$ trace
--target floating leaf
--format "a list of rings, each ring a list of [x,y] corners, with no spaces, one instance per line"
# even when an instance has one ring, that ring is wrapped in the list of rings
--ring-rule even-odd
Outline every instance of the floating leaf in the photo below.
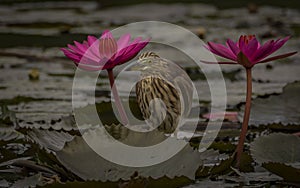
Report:
[[[0,181],[0,187],[5,188],[9,187],[9,183],[4,179],[3,179],[1,180]]]
[[[7,141],[20,139],[24,138],[24,135],[14,130],[9,130],[5,131],[0,131],[0,141]]]
[[[41,147],[51,151],[58,151],[62,149],[64,147],[65,143],[70,141],[73,140],[73,136],[65,132],[52,131],[46,130],[33,129],[29,131],[27,131],[27,133],[28,137],[41,146]]]
[[[284,178],[285,181],[292,182],[297,182],[299,185],[300,181],[300,169],[295,168],[291,166],[285,164],[273,162],[269,162],[271,163],[264,163],[263,166],[265,168],[271,172],[283,178]]]
[[[1,103],[0,116],[0,129],[5,128],[12,128],[12,127],[17,125],[16,117],[15,113],[9,110],[8,107],[2,104]]]
[[[253,172],[254,170],[253,164],[252,166],[253,161],[252,157],[247,153],[243,152],[245,153],[242,153],[240,161],[240,171],[243,172]]]
[[[22,121],[21,119],[19,125],[21,128],[32,129],[41,129],[48,130],[48,129],[60,131],[77,131],[79,127],[77,127],[73,116],[71,115],[66,115],[66,116],[59,113],[55,114],[51,114],[49,111],[49,114],[43,113],[31,113],[25,114],[27,113],[22,113]],[[43,102],[40,103],[43,104]]]
[[[170,159],[162,163],[153,166],[136,168],[123,166],[115,164],[104,159],[89,147],[82,137],[75,136],[73,140],[65,145],[65,146],[61,151],[57,151],[56,155],[59,161],[68,169],[80,177],[85,180],[116,181],[120,179],[126,180],[130,179],[130,176],[136,172],[140,177],[151,177],[155,179],[165,176],[172,178],[179,176],[185,176],[191,179],[195,179],[195,173],[198,167],[202,165],[204,159],[213,158],[218,158],[218,152],[200,153],[194,150],[188,145],[181,151]],[[94,143],[105,144],[102,131],[95,129],[84,133],[84,135],[90,139],[94,139]],[[135,137],[132,135],[127,137],[127,143],[142,142],[147,142],[145,137]],[[153,154],[154,156],[159,154]],[[159,135],[159,139],[161,139]]]
[[[184,188],[197,188],[201,187],[210,188],[218,188],[231,187],[235,187],[240,185],[237,183],[233,183],[227,182],[223,180],[219,181],[213,181],[209,179],[205,179],[203,180],[199,180],[197,183],[183,187]]]
[[[229,158],[229,156],[225,154],[219,154],[219,151],[211,149],[209,149],[204,152],[203,152],[201,156],[201,160],[203,161],[203,166],[214,166],[221,163],[225,160]]]
[[[29,177],[26,177],[23,179],[17,181],[10,187],[13,188],[18,188],[22,187],[23,188],[27,188],[39,186],[43,186],[44,185],[43,178],[41,174],[37,174]]]
[[[29,160],[32,157],[24,157],[20,158],[14,159],[0,163],[0,167],[9,167],[13,166],[23,168],[23,169],[25,168],[29,170],[30,171],[35,171],[40,172],[46,175],[51,176],[56,175],[56,173],[52,170],[49,168],[45,166],[40,165],[33,161]]]
[[[235,81],[233,82],[227,79],[225,79],[226,88],[227,96],[227,104],[231,106],[234,106],[245,100],[246,90],[245,80],[239,81]],[[261,83],[253,82],[253,93],[252,97],[256,97],[262,95],[277,93],[281,93],[282,91],[282,87],[284,87],[285,83]],[[200,101],[211,101],[211,95],[209,87],[207,81],[199,80],[195,80],[197,81],[193,81],[198,93]],[[221,94],[223,92],[221,87],[219,88],[213,88],[217,91],[219,90]],[[220,80],[212,80],[212,82],[220,82]],[[221,96],[219,97],[223,97],[225,96]]]
[[[56,172],[55,172],[49,168],[45,166],[40,165],[33,161],[27,160],[16,160],[18,161],[14,161],[11,165],[19,167],[28,169],[28,171],[33,171],[42,173],[44,175],[48,176],[52,176],[56,175]]]
[[[282,180],[284,179],[276,175],[266,171],[267,172],[256,172],[246,173],[240,172],[235,169],[234,172],[235,170],[238,174],[238,176],[226,176],[225,178],[226,180],[238,183],[244,183],[249,185],[252,182],[273,182]],[[252,183],[251,185],[253,185]]]
[[[232,159],[231,157],[227,159],[222,161],[219,165],[214,166],[211,170],[211,174],[218,175],[222,174],[226,174],[227,172],[231,171],[230,166],[231,166],[233,162],[233,157]]]
[[[30,2],[18,3],[18,4],[13,6],[15,11],[16,10],[23,11],[27,10],[31,11],[35,10],[48,9],[79,9],[83,11],[83,10],[90,11],[94,10],[97,6],[97,4],[96,2],[92,2],[78,1],[78,3],[74,3],[66,1],[61,1],[55,2],[49,1],[45,1],[43,2]]]
[[[250,125],[258,126],[261,125],[266,125],[278,123],[284,125],[300,125],[300,115],[299,117],[300,111],[299,107],[300,105],[300,82],[294,82],[296,83],[289,84],[283,89],[283,93],[279,95],[272,95],[266,98],[258,98],[253,100],[252,104],[252,108],[250,118]],[[242,121],[243,112],[240,112],[240,120]]]
[[[25,153],[30,147],[30,145],[29,144],[17,143],[8,143],[7,145],[6,143],[5,149],[8,150],[9,150],[18,155],[21,155]]]
[[[17,120],[16,116],[14,112],[10,111],[6,105],[1,105],[0,114],[0,141],[8,141],[16,139],[21,139],[25,136],[15,130],[15,128],[18,124],[17,125]]]
[[[259,163],[275,162],[279,163],[283,163],[287,164],[300,162],[300,138],[297,136],[289,134],[277,133],[275,133],[270,135],[264,136],[262,136],[253,141],[250,146],[251,154],[254,160]]]
[[[1,167],[14,164],[15,162],[27,160],[31,159],[33,157],[23,157],[15,159],[14,159],[0,163],[0,167]]]
[[[270,65],[272,64],[268,64],[268,66],[262,64],[258,66],[257,65],[253,71],[253,79],[258,80],[264,82],[291,83],[295,81],[300,81],[299,73],[300,69],[300,66],[298,62],[292,63],[287,64],[286,62],[281,64],[281,63],[276,62],[276,64]],[[246,79],[246,75],[244,71],[240,72],[242,78]]]
[[[233,144],[229,142],[230,143],[220,142],[213,142],[210,146],[210,148],[218,150],[222,153],[230,153],[234,152],[234,151],[236,148],[237,147]]]
[[[68,187],[76,188],[89,187],[94,188],[101,187],[110,188],[114,188],[118,187],[118,184],[116,182],[112,182],[106,181],[108,182],[92,181],[73,181],[71,182],[67,181],[69,182],[59,183],[57,182],[43,186],[46,188],[70,188]]]
[[[196,177],[206,177],[214,175],[218,175],[225,174],[231,171],[230,166],[231,166],[233,162],[233,158],[229,157],[231,158],[229,158],[225,160],[220,161],[219,163],[212,166],[204,166],[199,168],[196,173]]]
[[[167,177],[163,177],[158,179],[137,177],[135,178],[130,179],[132,180],[124,181],[120,180],[119,182],[113,182],[107,181],[103,182],[99,181],[78,181],[59,183],[55,183],[47,185],[44,187],[51,188],[66,188],[70,187],[75,188],[90,187],[95,188],[99,187],[112,188],[120,187],[121,188],[126,188],[130,187],[137,188],[142,187],[140,188],[147,187],[164,187],[168,184],[168,188],[176,188],[184,186],[190,184],[191,182],[192,181],[187,178],[183,177],[176,177],[175,179],[171,179]]]

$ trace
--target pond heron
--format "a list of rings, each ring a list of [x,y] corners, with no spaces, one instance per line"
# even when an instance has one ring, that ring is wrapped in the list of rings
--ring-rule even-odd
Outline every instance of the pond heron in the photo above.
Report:
[[[136,85],[136,90],[137,102],[144,119],[153,126],[158,127],[158,130],[162,131],[167,134],[172,134],[180,123],[180,119],[188,115],[190,111],[192,102],[193,90],[192,84],[189,77],[183,69],[169,60],[161,58],[153,52],[147,52],[140,55],[137,64],[135,64],[133,68],[141,72],[141,78]]]

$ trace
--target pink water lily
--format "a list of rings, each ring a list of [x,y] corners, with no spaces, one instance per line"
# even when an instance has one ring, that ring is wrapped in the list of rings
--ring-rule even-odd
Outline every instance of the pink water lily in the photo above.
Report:
[[[246,71],[247,79],[247,84],[246,101],[243,120],[241,133],[240,134],[239,141],[237,146],[236,153],[237,166],[240,167],[240,163],[244,144],[247,132],[250,115],[251,107],[252,83],[252,68],[255,64],[268,62],[274,60],[284,58],[293,55],[298,52],[292,52],[279,55],[267,58],[270,55],[276,51],[284,45],[288,41],[289,37],[285,37],[284,39],[270,40],[263,44],[264,45],[260,44],[254,35],[242,35],[236,43],[230,39],[227,40],[226,45],[217,44],[212,42],[208,42],[208,46],[204,46],[213,53],[224,58],[231,60],[232,61],[220,62],[212,62],[202,61],[203,63],[216,64],[239,64],[245,67]]]
[[[240,64],[247,68],[250,68],[259,63],[263,63],[287,57],[292,55],[296,53],[296,52],[287,53],[268,58],[267,57],[276,51],[284,45],[288,41],[289,37],[286,37],[282,39],[270,40],[263,44],[263,45],[259,43],[255,36],[256,35],[242,35],[236,43],[230,39],[227,40],[226,45],[219,44],[211,42],[208,42],[208,46],[204,46],[213,53],[224,58],[231,60],[227,62],[211,62],[201,61],[207,63],[230,64]]]
[[[71,59],[78,67],[90,71],[94,71],[114,68],[116,66],[127,62],[136,56],[148,43],[149,39],[144,40],[140,37],[136,38],[134,41],[130,42],[131,34],[126,34],[120,37],[117,41],[112,35],[111,31],[105,30],[99,40],[93,36],[88,36],[87,41],[83,41],[83,43],[81,43],[74,41],[75,45],[67,44],[68,48],[63,48],[61,49],[67,57]]]
[[[93,36],[88,36],[87,41],[83,41],[83,43],[81,43],[74,41],[75,46],[68,43],[68,48],[63,48],[61,49],[65,55],[74,62],[76,66],[80,68],[88,71],[92,71],[107,70],[112,91],[113,96],[115,100],[116,106],[120,115],[122,123],[126,126],[129,122],[114,82],[113,68],[118,65],[125,63],[132,59],[148,44],[150,39],[142,40],[141,36],[130,42],[131,35],[127,34],[123,35],[117,40],[113,37],[111,31],[105,30],[99,40]]]

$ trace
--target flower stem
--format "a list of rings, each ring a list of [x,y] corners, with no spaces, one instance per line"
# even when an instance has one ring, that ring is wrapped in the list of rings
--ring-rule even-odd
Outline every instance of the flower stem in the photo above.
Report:
[[[247,85],[246,102],[245,107],[243,120],[242,127],[238,144],[236,152],[237,152],[237,167],[240,168],[241,157],[243,150],[243,148],[247,132],[248,125],[250,116],[251,104],[252,86],[252,72],[251,68],[246,68],[247,81]]]
[[[110,84],[112,91],[113,96],[115,100],[115,103],[123,125],[127,125],[129,122],[128,118],[125,111],[120,99],[116,86],[114,83],[114,77],[112,69],[107,69],[109,78]]]

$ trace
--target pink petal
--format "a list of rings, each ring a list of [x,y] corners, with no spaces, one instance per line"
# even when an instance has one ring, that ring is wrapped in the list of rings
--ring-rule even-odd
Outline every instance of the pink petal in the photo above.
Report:
[[[132,58],[134,57],[149,43],[147,42],[141,42],[137,44],[132,50],[125,54],[126,57],[127,55],[127,59],[129,56],[130,60],[132,56]]]
[[[79,60],[84,58],[85,59],[90,59],[90,62],[94,62],[91,64],[96,65],[97,65],[98,60],[99,62],[100,57],[95,55],[96,54],[93,54],[91,50],[93,48],[91,47],[87,50],[84,52],[81,51],[83,50],[80,50],[74,46],[70,45],[67,46],[72,50],[73,50],[74,54],[77,54],[79,58]],[[78,46],[78,43],[77,44]]]
[[[283,54],[271,57],[263,60],[259,62],[256,63],[263,63],[279,59],[285,58],[293,55],[297,53],[298,52],[291,52],[289,53]]]
[[[87,51],[84,56],[83,56],[81,61],[83,61],[83,63],[97,66],[99,65],[100,57],[95,56],[91,51]]]
[[[136,44],[142,41],[142,37],[138,37],[130,44],[134,45],[132,44]]]
[[[89,52],[95,56],[95,57],[100,58],[101,58],[99,50],[99,40],[97,40],[89,47],[88,52]]]
[[[245,46],[244,39],[245,36],[241,35],[243,36],[240,36],[238,43],[239,49],[242,50],[243,50]]]
[[[76,41],[74,41],[74,43],[78,49],[79,50],[84,54],[86,50],[85,46],[82,44]]]
[[[272,50],[274,45],[274,41],[272,40],[267,41],[266,43],[256,50],[257,51],[253,54],[252,59],[253,62],[257,62],[262,59],[269,55],[269,54]]]
[[[116,64],[121,64],[132,59],[133,58],[140,52],[133,49],[135,48],[131,48],[134,50],[128,51],[124,51],[123,53],[121,52],[123,54],[119,54],[115,57],[114,61],[118,63]]]
[[[124,34],[126,35],[122,35],[117,42],[118,47],[118,51],[119,51],[126,47],[127,46],[129,42],[131,37],[130,34]]]
[[[212,62],[201,60],[199,61],[206,64],[238,64],[235,62]]]
[[[274,43],[272,49],[266,53],[264,55],[260,60],[268,56],[276,51],[284,45],[290,37],[287,37],[283,39],[277,39]]]
[[[83,55],[82,51],[80,50],[76,47],[70,44],[68,44],[67,47],[73,51],[73,52],[78,54]]]
[[[230,39],[228,39],[226,43],[229,48],[230,48],[233,53],[233,54],[237,55],[240,51],[236,43],[234,42]]]
[[[142,41],[142,38],[138,37],[133,42],[129,44],[130,38],[130,34],[122,35],[119,40],[116,42],[112,34],[109,30],[105,30],[102,35],[100,39],[113,39],[116,43],[115,47],[117,48],[114,56],[110,58],[106,57],[106,58],[100,56],[99,46],[100,44],[96,37],[92,36],[87,36],[87,41],[83,41],[83,43],[81,43],[74,41],[75,46],[73,45],[68,45],[69,49],[65,48],[61,49],[67,57],[74,61],[77,67],[90,71],[95,71],[103,69],[114,68],[116,65],[121,64],[131,59],[137,55],[141,49],[145,47],[148,43],[150,39],[148,40]],[[108,50],[113,47],[112,44],[107,47]]]
[[[97,38],[93,36],[89,35],[87,39],[88,39],[88,45],[91,46],[96,40],[97,42]]]
[[[112,33],[108,30],[104,30],[104,33],[103,31],[102,35],[100,39],[109,38],[113,38],[113,37]]]
[[[236,61],[236,57],[231,50],[230,50],[224,46],[220,44],[217,44],[212,42],[208,42],[208,46],[211,52],[222,57],[235,61]]]
[[[252,58],[256,51],[258,47],[258,42],[256,38],[253,38],[253,39],[249,41],[249,42],[244,48],[243,52],[249,60],[252,60]]]
[[[64,48],[61,48],[61,49],[65,55],[66,56],[72,60],[76,62],[79,62],[81,58],[79,55],[75,54],[72,52]]]
[[[101,61],[103,61],[102,59],[98,58],[94,58],[91,54],[91,52],[87,52],[81,59],[79,63],[82,64],[88,65],[91,66],[99,66],[101,65]]]
[[[89,45],[87,41],[83,41],[82,45],[87,49],[89,48]]]
[[[96,55],[98,54],[93,53],[92,50],[94,47],[87,48],[84,52],[81,50],[80,50],[77,48],[71,45],[68,45],[69,48],[82,57],[83,56],[88,58],[92,60],[97,62],[98,61],[100,57],[98,56]],[[80,46],[85,45],[87,44],[83,44]],[[78,46],[78,43],[77,44]]]
[[[121,64],[116,61],[112,61],[108,60],[110,61],[105,62],[102,69],[112,69],[119,64]]]
[[[276,51],[280,48],[288,41],[290,37],[288,37],[290,36],[286,37],[283,39],[278,40],[276,41],[270,54]]]
[[[121,56],[125,54],[134,49],[138,42],[139,42],[143,39],[140,37],[136,38],[131,44],[127,44],[127,46],[123,47],[125,48],[119,49],[121,50],[117,52],[117,56]]]
[[[128,47],[128,48],[123,54],[118,54],[118,58],[117,58],[119,62],[118,64],[120,64],[124,62],[126,62],[130,60],[136,56],[149,42],[150,39],[143,41],[136,44],[130,45],[133,47]],[[130,49],[132,50],[127,50]]]

